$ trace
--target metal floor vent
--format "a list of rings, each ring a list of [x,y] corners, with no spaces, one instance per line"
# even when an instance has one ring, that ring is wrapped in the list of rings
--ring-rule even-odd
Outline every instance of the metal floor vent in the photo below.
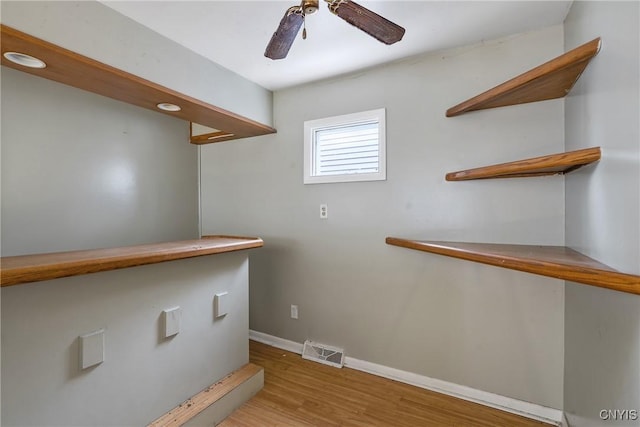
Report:
[[[344,349],[334,347],[306,340],[303,347],[302,358],[314,361],[336,367],[342,368],[344,363]]]

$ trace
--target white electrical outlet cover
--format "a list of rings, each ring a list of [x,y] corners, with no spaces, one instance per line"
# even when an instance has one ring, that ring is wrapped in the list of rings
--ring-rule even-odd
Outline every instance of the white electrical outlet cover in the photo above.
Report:
[[[178,306],[163,311],[164,325],[164,337],[167,338],[175,335],[180,332],[181,319],[182,309]]]
[[[328,217],[328,205],[326,204],[321,204],[320,207],[320,218],[323,219],[327,219]]]
[[[229,297],[228,292],[223,292],[215,295],[214,300],[214,316],[216,319],[224,316],[228,313],[230,308],[229,305]]]
[[[104,362],[104,328],[96,331],[83,335],[79,337],[79,355],[80,369],[86,369]]]

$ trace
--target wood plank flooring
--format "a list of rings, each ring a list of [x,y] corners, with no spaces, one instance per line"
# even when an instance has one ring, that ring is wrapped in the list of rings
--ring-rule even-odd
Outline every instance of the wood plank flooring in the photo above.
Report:
[[[259,343],[250,340],[250,361],[263,367],[265,372],[265,384],[263,390],[224,420],[219,426],[224,427],[314,426],[393,427],[466,426],[506,427],[549,426],[543,423],[498,410],[347,368],[339,369],[302,359],[299,355]]]

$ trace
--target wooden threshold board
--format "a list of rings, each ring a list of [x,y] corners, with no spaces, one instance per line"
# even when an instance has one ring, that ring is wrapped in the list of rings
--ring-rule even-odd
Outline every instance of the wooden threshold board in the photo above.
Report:
[[[148,427],[157,427],[182,426],[238,387],[243,383],[259,373],[264,369],[252,363],[248,363],[241,368],[233,372],[221,380],[210,386],[194,396],[188,399],[176,407],[149,424]]]
[[[199,239],[101,249],[73,251],[4,257],[0,258],[0,275],[2,287],[111,270],[201,256],[261,247],[263,243],[262,239],[251,237],[219,236],[205,236]]]
[[[565,280],[635,294],[640,294],[640,276],[619,272],[570,248],[558,246],[519,245],[457,242],[427,241],[388,237],[386,243],[392,245],[461,259]]]
[[[276,132],[274,128],[204,102],[129,73],[6,26],[0,24],[2,59],[2,65],[124,102],[224,131],[228,135],[217,139],[214,142],[268,134]],[[17,52],[33,56],[45,62],[48,66],[40,69],[24,67],[7,60],[4,56],[4,52]],[[181,107],[181,111],[173,112],[164,111],[157,108],[158,103],[171,103]]]
[[[446,117],[453,117],[471,111],[546,100],[563,97],[567,95],[590,61],[599,52],[601,41],[599,37],[564,54],[457,105],[448,109],[446,113]]]
[[[563,174],[568,173],[586,165],[600,160],[601,156],[601,152],[600,147],[595,147],[569,152],[559,153],[550,155],[471,169],[447,173],[445,179],[448,181],[456,181],[497,178],[530,177]]]

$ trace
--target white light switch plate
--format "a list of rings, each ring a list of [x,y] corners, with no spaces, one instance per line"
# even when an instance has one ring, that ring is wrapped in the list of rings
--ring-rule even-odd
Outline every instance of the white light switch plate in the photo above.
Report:
[[[175,307],[163,311],[164,323],[164,337],[167,338],[175,335],[180,332],[181,317],[182,311],[180,307]]]
[[[219,293],[215,295],[214,302],[214,317],[219,318],[224,316],[228,313],[229,309],[229,299],[228,292],[222,292],[224,293]]]
[[[84,335],[79,337],[80,361],[80,369],[86,369],[104,362],[104,328]]]

